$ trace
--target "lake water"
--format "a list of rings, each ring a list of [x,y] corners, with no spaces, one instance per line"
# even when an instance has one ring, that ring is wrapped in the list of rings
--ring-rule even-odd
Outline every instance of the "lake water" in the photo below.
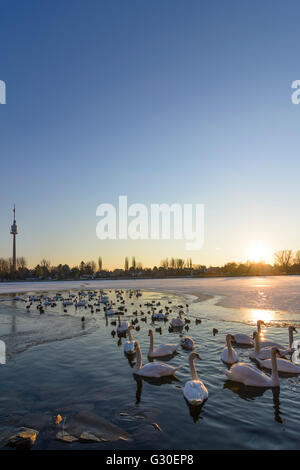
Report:
[[[250,390],[228,382],[223,372],[225,368],[220,358],[227,333],[244,332],[252,335],[257,318],[265,320],[267,326],[263,331],[265,337],[288,345],[287,324],[300,324],[299,307],[300,283],[297,277],[290,278],[290,285],[285,277],[279,287],[280,279],[260,278],[233,281],[227,291],[218,280],[210,280],[210,285],[193,280],[160,281],[160,289],[157,281],[123,282],[72,284],[60,283],[9,285],[8,293],[1,293],[0,312],[0,337],[7,344],[7,363],[0,366],[0,444],[4,445],[9,435],[21,426],[30,426],[40,431],[34,449],[295,449],[299,448],[300,418],[300,380],[296,377],[281,378],[280,390]],[[114,318],[105,318],[102,305],[99,312],[90,313],[90,309],[67,307],[65,313],[60,301],[55,308],[47,307],[45,313],[40,315],[35,302],[28,313],[24,302],[12,300],[14,295],[29,296],[29,291],[51,296],[60,289],[64,298],[79,291],[75,287],[86,290],[95,289],[97,293],[103,288],[111,300],[118,305],[115,289],[123,288],[127,311],[123,319],[139,318],[140,331],[133,331],[134,338],[140,342],[145,364],[149,345],[148,328],[162,326],[162,334],[155,333],[155,343],[180,343],[180,333],[169,332],[167,323],[156,322],[153,326],[145,303],[160,302],[159,309],[167,305],[172,309],[170,319],[177,316],[180,305],[184,305],[185,316],[191,320],[189,331],[183,333],[192,336],[203,360],[196,362],[199,378],[205,383],[210,397],[201,409],[194,410],[187,405],[182,392],[185,382],[190,379],[188,352],[178,348],[178,354],[170,360],[170,364],[181,367],[176,374],[178,380],[160,384],[134,379],[132,372],[132,364],[123,353],[124,338],[112,337],[111,332],[117,328],[110,323]],[[59,413],[63,417],[66,431],[69,423],[84,423],[87,430],[114,425],[111,434],[122,435],[122,439],[112,439],[99,443],[66,443],[55,440],[55,435],[62,428],[51,425],[51,418]],[[127,290],[130,286],[134,288],[140,287],[141,296],[130,298]],[[249,362],[249,349],[238,349],[240,360]],[[284,300],[273,292],[279,288],[282,297],[286,291]],[[281,303],[289,308],[285,310],[278,307]],[[217,328],[219,332],[214,337],[212,329]],[[202,319],[201,325],[194,322],[196,318]],[[147,316],[147,323],[140,321],[143,316]],[[83,315],[87,318],[83,326],[81,319]],[[152,424],[158,424],[162,433]]]

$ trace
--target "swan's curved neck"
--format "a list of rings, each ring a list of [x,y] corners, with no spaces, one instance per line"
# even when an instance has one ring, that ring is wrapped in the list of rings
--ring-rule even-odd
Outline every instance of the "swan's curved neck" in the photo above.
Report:
[[[194,380],[198,380],[198,377],[194,362],[194,358],[192,357],[190,357],[189,360],[190,369],[192,378]]]
[[[131,343],[133,340],[131,329],[132,328],[129,328],[128,333],[129,339]]]
[[[275,386],[279,385],[279,377],[278,372],[277,359],[276,354],[272,354],[272,375],[271,377],[273,382]]]
[[[229,335],[226,337],[226,341],[228,350],[228,358],[231,359],[232,359],[233,347],[232,349],[231,338]]]
[[[230,353],[232,350],[232,345],[230,336],[227,336],[226,339],[227,346]]]
[[[289,348],[292,348],[293,342],[293,331],[290,327],[289,332]]]
[[[150,332],[150,342],[149,353],[152,353],[154,348],[154,337],[152,329]]]
[[[260,340],[259,335],[258,333],[255,337],[255,353],[258,354],[259,354],[260,350]]]
[[[259,319],[257,322],[257,329],[258,335],[261,335],[261,323]]]
[[[137,343],[136,354],[136,365],[134,367],[134,372],[136,372],[141,369],[142,365],[142,354],[139,343],[138,345]]]

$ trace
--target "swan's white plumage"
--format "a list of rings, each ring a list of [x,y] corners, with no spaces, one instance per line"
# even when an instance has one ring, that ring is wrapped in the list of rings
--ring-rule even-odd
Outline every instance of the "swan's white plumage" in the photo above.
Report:
[[[157,378],[169,376],[173,376],[179,367],[174,367],[170,365],[157,362],[149,363],[142,365],[142,354],[139,343],[136,341],[137,362],[133,369],[133,374],[138,375],[144,377],[150,377]]]
[[[269,377],[261,371],[259,370],[253,365],[245,363],[238,363],[234,364],[230,370],[225,370],[224,372],[230,380],[242,383],[247,386],[253,386],[266,387],[271,386],[272,382],[270,377]]]
[[[261,340],[259,334],[256,332],[254,332],[254,336],[255,348],[249,355],[250,359],[256,360],[259,359],[263,360],[267,359],[271,359],[271,352],[273,347],[277,347],[280,352],[280,354],[284,356],[290,353],[292,351],[290,350],[278,348],[277,346],[265,347],[264,345],[262,349],[261,346]]]
[[[231,344],[231,341],[234,337],[231,335],[227,335],[226,337],[226,341],[227,345],[223,350],[221,355],[221,359],[224,363],[229,364],[233,364],[239,361],[239,357],[237,353],[234,349]]]
[[[128,330],[129,336],[129,341],[127,341],[124,345],[124,353],[128,355],[132,355],[136,353],[137,343],[133,338],[132,335],[131,331],[134,329],[132,325],[131,325]]]
[[[189,338],[188,336],[181,339],[181,344],[182,348],[188,350],[192,350],[194,347],[194,341],[190,336]]]
[[[149,355],[151,357],[159,357],[171,355],[176,351],[177,347],[177,345],[175,344],[162,344],[154,348],[153,352],[149,352],[148,356]]]
[[[154,337],[153,330],[149,329],[148,336],[150,336],[150,345],[148,353],[148,356],[152,358],[158,357],[169,356],[174,354],[178,346],[175,344],[162,344],[156,347],[154,347]]]
[[[230,370],[225,370],[224,372],[230,380],[237,382],[242,383],[247,386],[260,387],[276,387],[280,385],[279,380],[276,355],[278,351],[274,346],[272,349],[272,376],[270,377],[260,370],[255,367],[254,365],[245,363],[238,363],[233,365]]]
[[[117,333],[123,333],[127,332],[130,326],[130,323],[126,321],[121,321],[121,317],[119,315],[118,319],[119,323],[117,329]]]
[[[179,326],[179,328],[184,326],[184,323],[182,319],[182,313],[184,312],[180,311],[179,314],[180,315],[176,318],[173,318],[170,323],[172,327],[176,328],[176,327],[178,328]]]
[[[156,378],[174,375],[174,374],[178,368],[169,365],[156,362],[152,362],[154,363],[148,363],[142,366],[139,370],[135,372],[135,374],[146,377],[152,377]]]
[[[136,351],[136,341],[127,341],[124,345],[124,352],[127,354],[134,354]]]
[[[300,367],[293,363],[287,360],[282,358],[278,358],[277,361],[278,371],[280,372],[294,374],[300,374]],[[272,369],[272,363],[271,359],[267,359],[263,360],[257,359],[258,364],[265,369],[270,370]]]
[[[233,335],[235,343],[242,345],[249,346],[253,346],[253,341],[250,337],[249,335],[243,334],[237,334]]]
[[[189,362],[192,379],[186,382],[183,392],[185,398],[189,404],[194,406],[201,405],[208,397],[208,391],[204,384],[198,377],[194,362],[195,358],[201,359],[198,353],[192,352],[189,356]]]
[[[199,380],[191,380],[186,383],[184,388],[183,393],[187,401],[192,405],[199,405],[203,403],[208,397],[208,391],[203,382],[198,379]]]

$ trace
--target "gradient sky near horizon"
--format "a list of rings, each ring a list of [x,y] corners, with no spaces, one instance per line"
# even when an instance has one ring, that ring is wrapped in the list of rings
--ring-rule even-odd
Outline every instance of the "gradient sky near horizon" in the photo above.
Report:
[[[125,255],[134,256],[145,265],[153,266],[166,257],[192,257],[194,264],[219,265],[231,260],[244,261],[249,257],[249,246],[258,241],[265,245],[268,252],[267,261],[272,261],[271,253],[282,248],[300,249],[299,186],[300,162],[300,107],[291,103],[291,83],[300,77],[298,54],[300,2],[268,0],[245,2],[236,1],[162,0],[66,0],[38,1],[2,0],[0,6],[0,77],[7,85],[7,105],[0,105],[0,257],[11,256],[12,242],[9,232],[12,221],[12,205],[16,202],[19,233],[17,241],[18,255],[24,255],[31,267],[46,257],[53,264],[65,262],[71,265],[102,256],[105,268],[123,266]],[[119,195],[128,195],[128,203],[205,203],[205,244],[199,252],[186,252],[182,241],[101,241],[96,238],[96,207],[103,202],[116,204]]]

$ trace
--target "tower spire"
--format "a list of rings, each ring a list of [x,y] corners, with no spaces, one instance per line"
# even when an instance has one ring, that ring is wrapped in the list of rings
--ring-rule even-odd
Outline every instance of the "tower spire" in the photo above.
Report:
[[[16,236],[18,233],[18,228],[16,222],[16,214],[15,205],[14,203],[13,213],[14,217],[13,219],[13,223],[11,226],[11,230],[10,232],[13,236],[13,271],[16,271]]]

